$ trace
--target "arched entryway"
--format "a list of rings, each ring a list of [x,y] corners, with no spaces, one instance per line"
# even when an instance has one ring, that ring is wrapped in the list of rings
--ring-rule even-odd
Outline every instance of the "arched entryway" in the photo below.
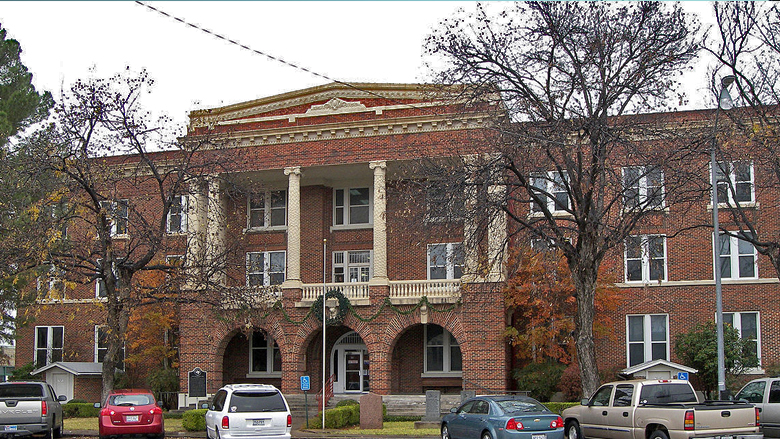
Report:
[[[369,354],[365,344],[358,333],[352,331],[342,335],[336,342],[331,350],[330,359],[330,370],[334,371],[333,382],[333,390],[334,394],[362,393],[370,391],[370,385],[369,364],[370,366]]]
[[[223,366],[223,384],[246,383],[260,383],[271,384],[279,387],[281,383],[282,371],[282,356],[278,345],[270,334],[257,328],[248,332],[234,332],[226,347],[222,360]]]

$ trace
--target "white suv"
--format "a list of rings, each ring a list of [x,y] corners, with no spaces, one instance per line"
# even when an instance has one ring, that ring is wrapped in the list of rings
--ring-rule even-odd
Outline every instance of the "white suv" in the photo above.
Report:
[[[260,384],[234,384],[225,386],[216,392],[205,418],[207,437],[211,439],[239,439],[261,436],[265,439],[290,439],[292,419],[288,404],[280,391],[275,386]]]

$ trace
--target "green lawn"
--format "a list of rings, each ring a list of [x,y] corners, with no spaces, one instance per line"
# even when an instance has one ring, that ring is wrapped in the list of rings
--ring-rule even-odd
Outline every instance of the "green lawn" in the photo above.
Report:
[[[91,430],[98,431],[98,422],[97,417],[90,417],[88,418],[66,418],[64,422],[65,430]],[[165,419],[165,432],[174,432],[183,431],[182,423],[182,419]]]

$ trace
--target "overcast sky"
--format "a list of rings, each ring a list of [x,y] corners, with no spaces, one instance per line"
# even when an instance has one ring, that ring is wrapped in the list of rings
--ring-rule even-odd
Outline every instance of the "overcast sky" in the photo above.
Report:
[[[190,110],[225,105],[332,82],[237,47],[129,1],[101,2],[4,2],[0,3],[0,22],[11,38],[19,40],[23,48],[22,61],[33,74],[36,88],[57,94],[76,79],[91,75],[108,76],[129,67],[134,70],[145,68],[156,81],[152,94],[144,99],[144,106],[157,112],[164,112],[183,125]],[[469,1],[287,2],[155,2],[148,4],[256,49],[340,81],[355,82],[417,82],[426,79],[421,57],[424,38],[442,19],[451,16],[459,7],[473,12],[475,3]],[[708,2],[682,2],[686,8],[700,12],[703,22],[711,21]],[[694,90],[704,82],[704,71],[692,75],[691,95],[704,94],[705,90]],[[693,107],[701,107],[706,100],[695,98]]]

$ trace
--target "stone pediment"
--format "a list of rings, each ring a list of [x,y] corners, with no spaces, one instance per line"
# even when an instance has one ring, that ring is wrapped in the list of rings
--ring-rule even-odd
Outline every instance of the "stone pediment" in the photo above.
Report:
[[[358,101],[347,101],[337,98],[333,98],[324,104],[311,106],[306,112],[305,114],[310,116],[315,115],[322,115],[360,111],[366,110],[366,106]]]

